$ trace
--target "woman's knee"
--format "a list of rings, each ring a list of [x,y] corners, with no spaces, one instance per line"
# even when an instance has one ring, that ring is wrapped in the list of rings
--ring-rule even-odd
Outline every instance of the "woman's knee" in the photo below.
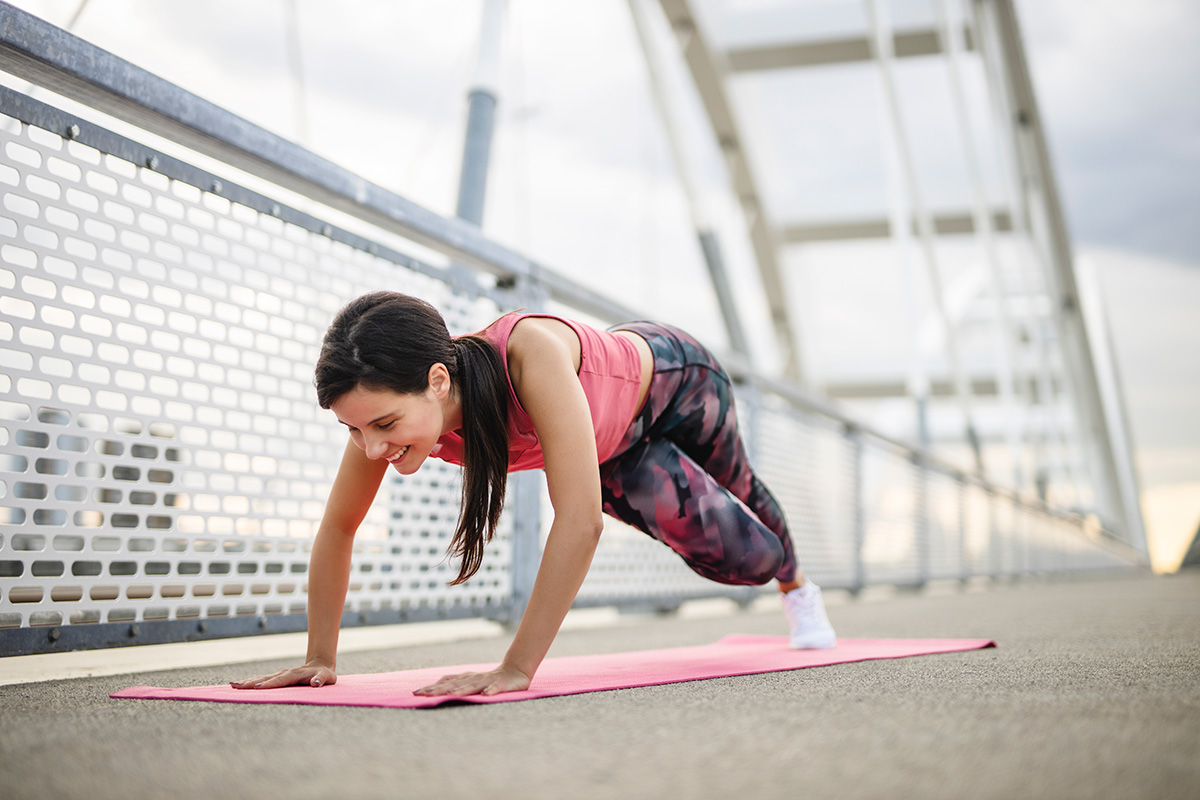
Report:
[[[763,585],[774,579],[783,566],[786,556],[782,546],[777,540],[764,540],[762,546],[741,553],[734,557],[724,556],[707,558],[702,554],[691,553],[684,555],[684,560],[692,570],[703,577],[728,585]]]

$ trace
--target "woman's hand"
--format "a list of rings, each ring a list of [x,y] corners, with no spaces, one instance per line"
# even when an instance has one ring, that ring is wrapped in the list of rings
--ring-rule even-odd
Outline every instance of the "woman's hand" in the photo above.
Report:
[[[231,682],[231,687],[237,689],[266,689],[305,684],[315,687],[336,684],[337,676],[332,668],[318,664],[307,664],[301,667],[282,670],[272,674],[243,681]]]
[[[474,694],[493,695],[505,692],[521,691],[529,688],[531,678],[519,670],[502,664],[495,669],[480,673],[470,672],[444,676],[433,684],[413,691],[415,695],[424,696],[450,695],[461,696]]]

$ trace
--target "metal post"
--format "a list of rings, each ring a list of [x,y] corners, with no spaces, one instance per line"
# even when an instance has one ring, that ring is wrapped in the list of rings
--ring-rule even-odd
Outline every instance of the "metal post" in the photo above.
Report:
[[[498,93],[496,85],[499,68],[500,43],[506,0],[485,0],[484,4],[476,70],[468,95],[469,107],[456,211],[459,218],[481,227],[486,197],[487,178]],[[540,562],[541,508],[542,482],[538,473],[531,471],[512,474],[508,480],[507,506],[513,518],[510,601],[505,621],[509,626],[519,623],[531,593]],[[526,308],[536,310],[544,301],[544,295],[532,274],[517,287]]]
[[[966,584],[972,573],[971,565],[969,564],[967,543],[968,495],[967,482],[961,475],[955,478],[958,489],[958,515],[959,577],[961,583]]]
[[[862,431],[857,428],[848,428],[846,435],[851,445],[852,511],[854,574],[851,591],[855,593],[861,592],[866,584],[866,573],[863,552],[866,533],[866,504],[864,479],[865,455],[865,448]]]
[[[506,504],[513,517],[510,603],[505,623],[510,626],[516,626],[520,621],[531,594],[540,564],[541,554],[543,474],[539,469],[510,474],[508,482],[508,497]],[[521,306],[531,311],[543,309],[547,300],[545,288],[527,279],[520,284]]]
[[[750,353],[745,333],[740,320],[717,234],[712,227],[704,228],[697,225],[697,236],[714,289],[729,338],[730,346],[733,351],[749,357]]]
[[[541,526],[540,522],[542,482],[538,471],[528,471],[512,474],[509,479],[507,504],[513,515],[510,605],[504,623],[513,626],[519,623],[532,592],[540,562],[541,552],[540,534]]]
[[[469,94],[469,108],[456,212],[459,218],[481,227],[486,196],[487,176],[497,100],[496,78],[498,74],[500,39],[506,0],[485,0],[476,71]]]
[[[1012,507],[1012,536],[1010,537],[1013,568],[1011,578],[1015,580],[1028,571],[1025,547],[1024,525],[1023,510],[1019,498],[1014,496],[1010,500]]]
[[[918,452],[913,455],[912,462],[916,470],[915,488],[915,542],[917,553],[917,569],[916,584],[921,587],[927,583],[931,574],[931,530],[929,494],[929,470],[924,457]]]
[[[992,582],[997,582],[1000,577],[1001,560],[1000,543],[1000,534],[998,528],[998,516],[996,508],[997,498],[994,492],[988,487],[987,492],[988,524],[988,549],[989,559],[988,572]]]
[[[1019,577],[1028,577],[1034,575],[1033,555],[1031,546],[1032,538],[1032,521],[1025,506],[1015,499],[1014,504],[1014,513],[1016,517],[1014,526],[1017,572]]]

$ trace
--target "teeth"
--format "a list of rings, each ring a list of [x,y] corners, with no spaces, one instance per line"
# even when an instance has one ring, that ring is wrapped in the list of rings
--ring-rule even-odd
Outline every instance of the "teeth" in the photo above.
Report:
[[[406,446],[392,456],[387,459],[390,463],[393,463],[403,456],[406,452],[409,446]]]

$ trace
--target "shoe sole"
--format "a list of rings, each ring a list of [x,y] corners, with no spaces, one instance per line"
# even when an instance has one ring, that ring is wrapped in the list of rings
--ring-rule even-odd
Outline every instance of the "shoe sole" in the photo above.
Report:
[[[820,650],[833,649],[836,645],[836,639],[821,638],[817,639],[801,640],[800,642],[790,641],[790,648],[800,650]]]

